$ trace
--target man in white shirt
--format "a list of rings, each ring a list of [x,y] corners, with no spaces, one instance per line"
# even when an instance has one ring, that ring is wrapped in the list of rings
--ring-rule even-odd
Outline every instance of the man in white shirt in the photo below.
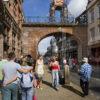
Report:
[[[4,78],[2,92],[2,100],[17,100],[18,85],[17,82],[17,71],[26,73],[30,71],[31,70],[33,69],[31,68],[27,69],[27,70],[23,68],[17,63],[14,62],[15,56],[16,55],[12,52],[8,54],[9,61],[5,64],[3,66],[3,70],[2,70]]]

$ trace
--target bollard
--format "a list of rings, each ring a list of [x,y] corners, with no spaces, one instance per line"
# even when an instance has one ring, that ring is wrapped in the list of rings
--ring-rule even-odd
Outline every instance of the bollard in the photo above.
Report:
[[[65,84],[71,85],[70,84],[70,73],[69,66],[68,65],[64,65],[64,74]]]

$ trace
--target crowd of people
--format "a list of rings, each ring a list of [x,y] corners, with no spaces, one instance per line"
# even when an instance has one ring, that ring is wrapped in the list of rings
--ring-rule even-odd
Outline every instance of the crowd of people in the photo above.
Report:
[[[7,59],[0,59],[0,88],[2,95],[2,100],[35,100],[37,99],[36,92],[36,88],[43,89],[42,84],[43,77],[45,73],[44,63],[43,56],[39,56],[37,60],[36,61],[30,56],[32,55],[27,55],[23,56],[19,59],[16,58],[14,53],[12,52],[11,51],[8,55]],[[52,87],[56,89],[58,92],[59,88],[59,73],[61,69],[61,66],[63,66],[63,67],[65,70],[64,74],[66,78],[66,82],[64,83],[70,84],[70,66],[65,58],[62,59],[62,65],[59,64],[57,57],[53,56],[50,60],[48,64],[49,67],[51,71],[52,81]],[[88,58],[84,58],[82,61],[84,62],[81,66],[78,72],[80,76],[80,85],[82,89],[84,96],[88,95],[89,85],[89,81],[91,77],[92,69],[91,65],[88,62]],[[76,61],[72,61],[75,62],[76,64]]]
[[[32,59],[31,55],[26,55],[22,57],[19,59],[16,58],[14,53],[12,52],[10,53],[9,53],[7,58],[5,59],[1,59],[0,62],[0,88],[2,95],[2,100],[36,100],[36,87],[42,89],[42,80],[44,72],[44,64],[42,56],[39,56],[39,57],[36,62]]]

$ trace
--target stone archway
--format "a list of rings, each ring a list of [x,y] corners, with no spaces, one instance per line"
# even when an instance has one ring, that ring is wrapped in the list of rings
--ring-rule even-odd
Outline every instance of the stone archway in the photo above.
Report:
[[[59,32],[65,34],[65,35],[69,35],[67,36],[77,42],[78,50],[77,48],[78,55],[78,59],[81,59],[82,55],[82,42],[80,38],[76,36],[72,35],[69,33]],[[37,49],[39,44],[44,38],[51,36],[53,35],[51,34],[58,34],[56,35],[60,34],[56,32],[57,33],[49,33],[48,35],[44,36],[39,40],[37,44]]]
[[[37,25],[25,25],[27,24],[23,25],[23,31],[24,29],[23,34],[23,39],[28,42],[25,44],[24,42],[23,47],[23,49],[27,51],[26,53],[28,53],[32,54],[32,55],[35,59],[37,56],[37,48],[38,44],[41,40],[42,39],[47,36],[50,35],[54,34],[52,33],[57,33],[61,32],[66,33],[73,36],[73,37],[78,43],[78,49],[79,57],[77,58],[81,59],[82,56],[86,56],[87,54],[87,30],[86,26],[76,26],[78,25],[71,26],[67,26],[51,25],[52,26],[48,25],[50,26],[46,25],[39,26]],[[26,34],[25,34],[27,32],[27,37],[25,40],[25,36]]]

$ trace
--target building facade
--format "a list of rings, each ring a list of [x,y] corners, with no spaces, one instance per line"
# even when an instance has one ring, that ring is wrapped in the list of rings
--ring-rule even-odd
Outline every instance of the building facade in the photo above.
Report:
[[[55,38],[57,39],[58,53],[59,58],[62,59],[64,57],[68,60],[74,58],[78,58],[78,45],[76,40],[75,42],[75,38],[74,40],[71,36],[67,36],[66,34],[62,33],[62,36]]]
[[[22,25],[21,27],[23,19],[22,6],[23,1],[21,0],[0,0],[0,56],[4,57],[7,56],[8,53],[12,51],[12,52],[16,52],[15,53],[18,58],[21,54],[22,52],[22,41],[21,36],[22,38]]]
[[[99,64],[100,66],[100,1],[98,0],[90,0],[87,6],[87,10],[88,20],[88,45],[90,50],[89,54],[92,59],[92,62],[97,65]]]

